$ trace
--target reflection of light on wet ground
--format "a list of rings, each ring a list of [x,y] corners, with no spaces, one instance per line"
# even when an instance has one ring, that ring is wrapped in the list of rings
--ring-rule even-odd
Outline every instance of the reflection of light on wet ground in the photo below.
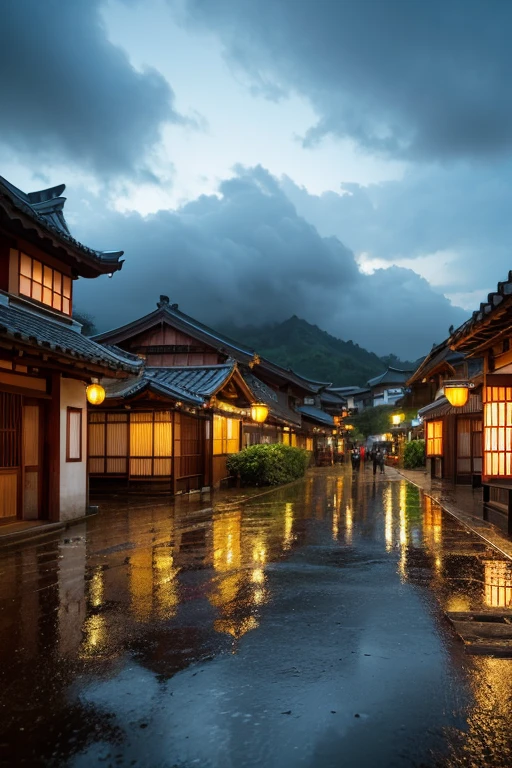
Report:
[[[346,505],[345,512],[345,544],[352,544],[353,524],[353,513],[352,504],[350,500]]]
[[[154,560],[155,586],[154,600],[156,611],[159,618],[169,618],[175,614],[179,599],[177,590],[176,579],[178,570],[174,568],[174,564],[172,550],[167,547],[160,547],[155,550]]]
[[[471,605],[471,601],[469,596],[460,593],[456,594],[449,595],[444,606],[446,611],[451,612],[466,612],[470,610]]]
[[[104,591],[103,578],[103,569],[99,565],[94,572],[89,585],[89,600],[92,607],[98,607],[102,604]]]
[[[512,661],[467,656],[433,604],[453,613],[490,609],[503,614],[512,604],[512,572],[508,564],[442,510],[439,505],[402,481],[385,478],[374,489],[361,472],[356,481],[343,483],[337,468],[324,478],[316,473],[297,489],[282,489],[266,499],[212,513],[204,509],[191,520],[185,509],[178,527],[172,511],[152,507],[146,514],[139,500],[135,508],[118,509],[115,517],[94,518],[88,522],[87,557],[70,546],[66,568],[49,547],[33,548],[5,556],[0,589],[0,635],[2,639],[4,676],[12,675],[3,691],[12,723],[48,717],[69,747],[70,765],[74,764],[75,735],[66,718],[70,690],[81,696],[86,684],[108,681],[103,708],[80,714],[90,742],[95,748],[105,733],[105,712],[119,713],[121,671],[141,663],[156,687],[172,686],[174,698],[164,695],[160,714],[152,699],[147,720],[152,751],[170,747],[160,735],[172,718],[177,731],[188,733],[191,721],[204,733],[205,750],[218,744],[216,733],[207,742],[212,713],[219,702],[218,731],[241,710],[259,718],[267,710],[265,741],[271,740],[273,711],[295,710],[293,696],[307,703],[309,688],[300,689],[307,672],[315,686],[332,686],[321,699],[329,722],[333,696],[348,687],[347,710],[360,690],[373,701],[376,690],[383,692],[382,713],[390,718],[390,732],[410,710],[413,723],[419,698],[431,696],[432,705],[425,704],[425,733],[439,732],[441,744],[449,749],[452,730],[460,729],[461,747],[450,766],[510,765]],[[344,685],[353,673],[353,635],[342,636],[356,621],[364,640],[386,641],[394,650],[360,660],[373,673],[352,686]],[[223,766],[226,759],[187,753],[173,742],[169,763]],[[262,757],[257,735],[243,732],[241,744],[233,729],[229,749],[238,750],[232,761],[243,765],[247,745]],[[46,677],[52,682],[44,704],[35,704],[27,719],[25,704],[7,701],[14,690],[26,700],[31,690],[44,690]],[[311,720],[297,718],[294,742],[299,733],[313,743]],[[120,751],[130,752],[134,728],[120,736]],[[329,633],[339,606],[336,635],[329,651]],[[142,717],[138,695],[128,722]],[[411,687],[412,707],[395,693]],[[31,741],[34,749],[44,749],[46,734]],[[282,696],[288,680],[292,683],[286,703],[271,697]],[[319,646],[322,654],[323,678],[319,676],[316,653]],[[361,600],[361,578],[372,599]],[[185,671],[194,662],[205,676]],[[271,664],[278,653],[283,657],[273,673]],[[350,552],[340,551],[339,540],[351,545]],[[397,562],[405,584],[398,588]],[[181,684],[184,698],[177,704],[176,692]],[[325,577],[325,603],[318,597]],[[229,649],[241,655],[236,661],[224,651]],[[192,696],[189,685],[198,685],[198,696]],[[61,664],[63,647],[70,663]],[[487,749],[497,758],[486,763]],[[388,711],[396,706],[403,709],[395,716]],[[237,641],[255,630],[246,643]],[[410,653],[405,667],[398,660]],[[328,669],[323,661],[332,652]],[[216,656],[212,664],[201,661]]]
[[[253,562],[265,564],[266,560],[266,549],[261,542],[257,542],[253,549]]]
[[[388,552],[392,550],[393,546],[393,503],[391,486],[388,486],[385,490],[383,499],[385,508],[385,539],[386,549]]]
[[[83,631],[84,639],[80,651],[80,657],[87,658],[101,652],[107,641],[107,634],[106,619],[104,615],[100,614],[94,614],[85,620],[83,627]]]
[[[236,621],[232,619],[217,619],[214,623],[214,628],[216,632],[229,634],[238,639],[248,632],[257,628],[260,625],[254,616],[250,616],[240,621]]]
[[[283,549],[289,549],[293,541],[293,535],[292,531],[293,527],[293,503],[287,501],[285,504],[284,528],[283,543]]]
[[[153,578],[153,549],[148,547],[144,547],[133,551],[130,557],[130,580],[131,610],[135,617],[140,621],[147,621],[151,618],[152,608]]]
[[[240,567],[241,557],[241,545],[240,541],[241,531],[241,512],[237,510],[234,512],[224,513],[214,516],[213,525],[213,562],[215,570],[221,571],[234,569]]]

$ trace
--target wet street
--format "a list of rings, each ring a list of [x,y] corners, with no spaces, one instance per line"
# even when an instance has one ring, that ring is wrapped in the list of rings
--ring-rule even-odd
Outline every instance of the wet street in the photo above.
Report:
[[[172,505],[163,498],[113,497],[102,501],[100,514],[51,537],[0,550],[1,764],[36,766],[141,766],[145,768],[247,768],[434,766],[510,766],[512,762],[512,659],[468,654],[444,613],[508,608],[512,600],[510,563],[396,473],[373,479],[369,469],[353,476],[350,469],[317,469],[301,483],[211,513],[194,498]]]

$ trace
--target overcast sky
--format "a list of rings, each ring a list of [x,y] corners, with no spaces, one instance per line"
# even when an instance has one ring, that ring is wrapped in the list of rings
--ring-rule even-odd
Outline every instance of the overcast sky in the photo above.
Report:
[[[75,305],[93,315],[102,331],[152,310],[161,292],[204,322],[251,324],[283,320],[295,313],[343,339],[351,339],[376,352],[417,357],[447,336],[449,326],[461,324],[511,268],[512,75],[511,30],[512,4],[497,0],[147,0],[5,0],[0,10],[0,173],[26,191],[66,182],[66,214],[73,234],[91,247],[125,249],[127,263],[113,279],[80,280],[75,288]]]

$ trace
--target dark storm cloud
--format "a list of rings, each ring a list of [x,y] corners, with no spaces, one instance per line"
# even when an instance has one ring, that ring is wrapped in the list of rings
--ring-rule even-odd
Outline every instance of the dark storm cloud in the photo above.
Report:
[[[253,86],[272,98],[293,90],[309,97],[320,118],[307,134],[305,144],[312,144],[328,133],[351,138],[368,150],[398,157],[427,159],[494,155],[510,149],[512,142],[512,48],[509,41],[512,24],[512,4],[498,0],[361,0],[258,0],[184,0],[186,22],[193,28],[197,24],[217,31],[232,62],[249,73]]]
[[[377,351],[417,356],[445,337],[450,324],[459,325],[465,318],[465,313],[455,308],[414,272],[396,268],[366,276],[360,274],[351,251],[336,237],[322,238],[314,227],[299,215],[274,178],[262,168],[238,169],[238,174],[220,185],[219,196],[204,196],[174,212],[161,212],[145,218],[137,214],[123,215],[99,207],[79,210],[76,204],[74,234],[93,247],[126,248],[126,265],[112,280],[79,281],[75,295],[78,307],[91,312],[102,329],[119,325],[153,310],[160,293],[166,294],[186,312],[210,324],[233,322],[244,325],[284,320],[294,313],[344,339],[351,339]],[[70,202],[79,200],[73,193]]]
[[[282,187],[301,215],[314,224],[322,236],[338,236],[356,253],[364,252],[375,258],[387,260],[414,259],[441,252],[449,253],[453,260],[449,269],[443,269],[443,256],[438,257],[443,290],[453,293],[482,289],[482,299],[512,267],[512,184],[512,162],[503,163],[472,166],[466,163],[460,163],[447,169],[439,166],[411,169],[402,180],[371,185],[343,184],[343,193],[326,192],[319,196],[313,195],[289,179],[282,179]]]
[[[145,164],[146,153],[158,140],[163,122],[182,120],[173,109],[173,92],[164,78],[154,70],[136,71],[123,51],[109,43],[100,15],[101,0],[7,0],[2,4],[0,23],[0,89],[2,96],[0,115],[0,140],[25,159],[32,156],[40,163],[43,159],[73,162],[102,176],[148,174]]]

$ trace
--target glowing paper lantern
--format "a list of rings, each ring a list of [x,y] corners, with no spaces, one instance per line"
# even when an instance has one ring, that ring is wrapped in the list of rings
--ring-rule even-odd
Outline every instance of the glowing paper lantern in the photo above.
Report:
[[[105,399],[106,394],[104,389],[101,385],[97,383],[93,383],[86,388],[86,397],[88,402],[92,405],[100,405]]]
[[[259,423],[263,423],[267,418],[269,410],[266,404],[262,403],[255,403],[251,405],[251,418],[254,422]]]
[[[444,389],[444,395],[452,406],[457,407],[463,407],[467,403],[469,396],[469,389],[473,387],[473,383],[465,381],[445,381],[443,385]]]

